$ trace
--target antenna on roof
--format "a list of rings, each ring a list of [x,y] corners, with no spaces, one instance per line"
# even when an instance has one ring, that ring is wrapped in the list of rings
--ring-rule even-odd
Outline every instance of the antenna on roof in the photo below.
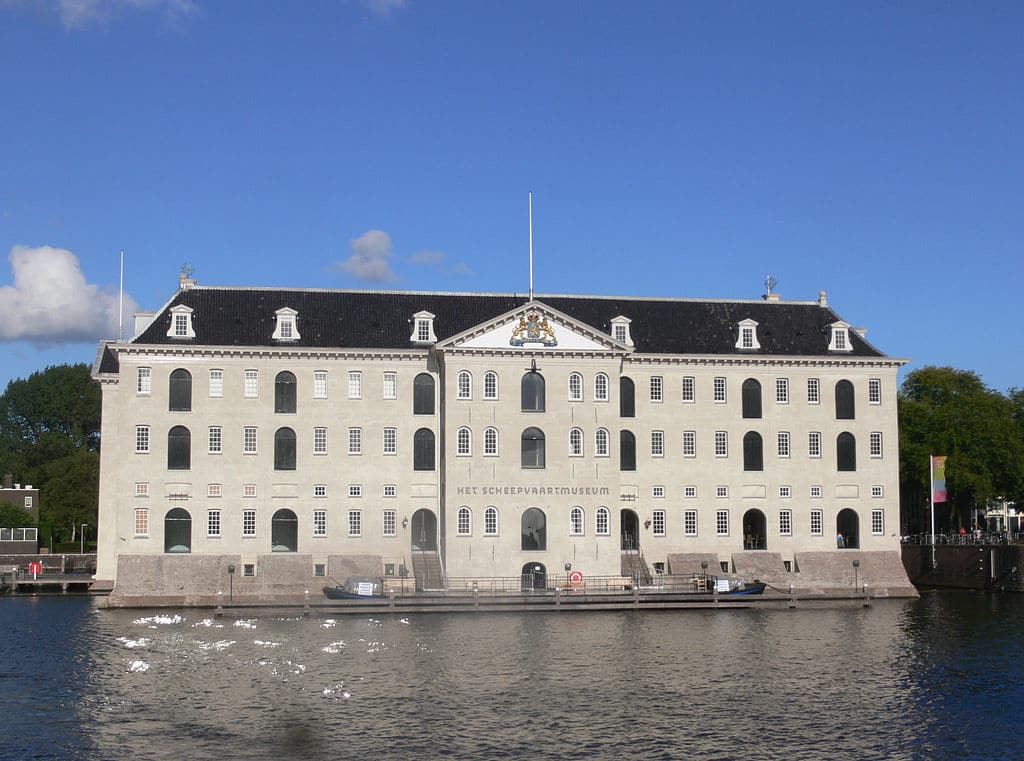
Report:
[[[118,332],[118,342],[123,341],[123,291],[124,269],[124,249],[121,249],[120,254],[120,267],[119,290]]]
[[[774,289],[777,284],[777,280],[770,274],[766,275],[765,285],[767,290],[767,294],[772,294]]]
[[[532,302],[534,298],[533,268],[533,237],[532,214],[532,190],[529,193],[529,300]]]

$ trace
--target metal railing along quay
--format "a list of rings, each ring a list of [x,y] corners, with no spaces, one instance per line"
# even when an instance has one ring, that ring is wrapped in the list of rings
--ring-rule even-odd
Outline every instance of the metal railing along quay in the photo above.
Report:
[[[1024,542],[1024,533],[1002,532],[977,532],[962,533],[934,534],[934,544],[943,546],[998,545],[1020,544]],[[907,545],[914,545],[929,546],[933,544],[933,534],[914,534],[901,536],[901,543]]]

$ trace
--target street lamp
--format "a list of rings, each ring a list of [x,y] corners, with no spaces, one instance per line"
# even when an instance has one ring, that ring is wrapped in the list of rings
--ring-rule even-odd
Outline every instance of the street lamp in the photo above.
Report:
[[[707,559],[703,559],[701,562],[702,574],[702,581],[703,591],[707,592],[707,569],[709,564]]]
[[[80,554],[84,554],[84,540],[85,530],[88,524],[84,523],[81,524],[80,547]]]
[[[229,564],[227,568],[229,575],[229,604],[233,604],[233,578],[236,568],[234,564]]]
[[[858,580],[860,561],[859,559],[854,559],[852,562],[854,568],[855,574],[855,592],[858,588]]]

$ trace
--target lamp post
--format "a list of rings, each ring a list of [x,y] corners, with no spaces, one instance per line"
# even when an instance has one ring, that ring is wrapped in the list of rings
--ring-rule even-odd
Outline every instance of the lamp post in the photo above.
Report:
[[[860,561],[859,559],[854,559],[852,562],[855,573],[855,592],[859,588],[858,584],[858,580]]]
[[[708,560],[704,558],[701,562],[702,574],[702,581],[703,591],[707,592],[707,576]]]
[[[227,568],[229,576],[229,604],[233,604],[233,578],[236,568],[234,564],[229,564]]]
[[[80,554],[84,554],[84,540],[85,530],[88,524],[84,523],[81,524],[80,545]]]

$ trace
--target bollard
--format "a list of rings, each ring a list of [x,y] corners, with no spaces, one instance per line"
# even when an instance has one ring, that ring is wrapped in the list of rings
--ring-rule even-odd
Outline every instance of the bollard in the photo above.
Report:
[[[796,597],[794,593],[794,587],[791,583],[789,586],[789,593],[790,597],[789,604],[789,608],[796,608]]]
[[[224,610],[222,605],[218,605],[215,610],[215,618],[223,618],[224,614]]]
[[[560,586],[556,586],[554,592],[555,590],[555,603],[556,609],[560,608],[561,600],[560,598],[561,594]]]

